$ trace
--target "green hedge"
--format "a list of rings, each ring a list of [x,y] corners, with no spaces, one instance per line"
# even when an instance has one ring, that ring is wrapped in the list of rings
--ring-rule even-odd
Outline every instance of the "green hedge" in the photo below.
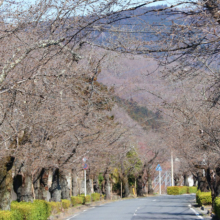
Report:
[[[68,209],[70,207],[71,203],[71,201],[66,199],[60,201],[62,201],[62,206],[64,209]]]
[[[197,187],[188,187],[188,191],[186,191],[190,194],[193,193],[197,193]]]
[[[181,186],[169,186],[171,187],[167,187],[167,194],[170,195],[179,195],[189,193],[196,193],[197,191],[197,187],[193,187]]]
[[[51,214],[52,209],[51,208],[51,207],[48,202],[47,202],[43,200],[34,200],[33,204],[35,205],[39,208],[40,212],[40,216],[39,220],[43,220],[48,218]]]
[[[217,197],[215,200],[214,204],[215,204],[214,210],[216,215],[217,215],[219,219],[220,217],[220,197]]]
[[[91,196],[92,201],[99,201],[100,199],[100,194],[98,193],[92,193]]]
[[[83,204],[83,199],[84,201],[83,197],[79,196],[72,196],[71,198],[71,202],[73,206],[80,205],[78,204]]]
[[[53,202],[47,202],[48,206],[49,205],[51,212],[52,213],[56,214],[60,212],[61,212],[62,208],[62,203],[60,202],[55,202],[51,201]]]
[[[186,186],[169,186],[171,187],[167,187],[167,194],[170,195],[175,195],[186,194],[188,190],[188,187]]]
[[[196,202],[197,202],[199,206],[205,205],[212,204],[212,201],[211,192],[202,192],[199,190],[198,192],[197,190],[196,197]]]
[[[0,210],[0,220],[23,220],[23,218],[20,212],[15,210],[16,211],[4,211]]]
[[[34,202],[33,203],[29,202],[19,202],[13,201],[11,204],[11,211],[0,211],[0,220],[47,220],[48,218],[51,214],[51,212],[55,213],[59,213],[62,209],[62,204],[59,202],[47,202],[43,200],[34,200]],[[66,204],[68,203],[64,201],[65,205]],[[69,203],[70,205],[70,200]]]
[[[85,196],[85,200],[84,198],[85,203],[90,203],[91,201],[91,197],[92,196],[89,195]]]
[[[46,201],[40,200],[35,200],[33,203],[29,202],[12,202],[11,205],[11,210],[14,211],[18,211],[22,217],[21,219],[30,220],[45,220],[49,217],[51,209],[50,208]]]
[[[89,195],[86,196],[82,194],[82,195],[79,196],[83,199],[83,203],[81,204],[85,204],[91,202],[91,196]]]

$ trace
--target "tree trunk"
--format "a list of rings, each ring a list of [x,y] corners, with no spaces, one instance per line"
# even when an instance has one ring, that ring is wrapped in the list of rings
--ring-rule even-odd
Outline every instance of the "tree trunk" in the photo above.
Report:
[[[150,169],[149,167],[147,172],[148,182],[148,194],[151,195],[155,192],[154,191],[152,185],[152,181]]]
[[[128,180],[127,176],[123,176],[122,179],[124,191],[124,197],[128,197],[130,193]]]
[[[78,194],[78,189],[77,178],[78,180],[76,169],[72,169],[72,196],[77,196]]]
[[[52,182],[52,184],[49,190],[51,194],[51,201],[60,202],[61,200],[61,194],[60,179],[60,174],[59,169],[55,169],[53,173]]]
[[[197,186],[198,184],[197,178],[198,179],[196,175],[193,174],[193,186]]]
[[[147,176],[147,164],[145,163],[141,173],[138,177],[137,182],[137,196],[145,196],[143,195],[147,194],[146,188]]]
[[[60,174],[60,179],[61,195],[61,199],[70,199],[70,189],[68,185],[67,176],[67,174],[65,172],[61,171]]]
[[[180,186],[180,176],[176,174],[174,176],[174,185],[176,186]]]
[[[212,202],[212,209],[214,212],[215,208],[215,199],[218,195],[219,197],[220,189],[220,169],[218,168],[216,168],[215,172],[209,168],[206,171],[206,178],[208,183],[211,190]]]
[[[86,181],[87,193],[88,195],[92,193],[93,193],[93,180],[90,178],[89,177]]]
[[[209,186],[207,180],[207,178],[205,177],[203,177],[203,173],[201,171],[199,172],[198,173],[198,190],[200,190],[202,192],[208,192],[209,190]]]
[[[101,193],[100,186],[99,188],[99,183],[98,176],[95,176],[93,180],[94,192],[97,193]]]
[[[105,194],[106,200],[110,200],[111,198],[111,188],[110,179],[110,175],[108,170],[107,169],[104,175],[105,181]]]
[[[143,180],[142,176],[140,176],[142,175],[138,176],[137,181],[137,196],[144,196],[146,194],[145,185],[146,185]]]
[[[11,192],[13,187],[12,170],[14,159],[13,157],[9,157],[2,159],[0,167],[0,209],[3,210],[10,210],[10,208]]]
[[[184,180],[184,186],[189,186],[188,177],[188,176],[185,172],[183,176]]]
[[[17,175],[15,179],[15,182],[17,186],[16,189],[17,199],[20,203],[20,201],[29,202],[33,202],[33,198],[32,181],[32,175],[27,172],[21,175]]]
[[[50,198],[49,193],[48,181],[49,173],[49,169],[45,169],[43,168],[40,173],[40,174],[37,175],[34,179],[34,185],[35,195],[36,199],[42,200],[49,201],[49,196]]]

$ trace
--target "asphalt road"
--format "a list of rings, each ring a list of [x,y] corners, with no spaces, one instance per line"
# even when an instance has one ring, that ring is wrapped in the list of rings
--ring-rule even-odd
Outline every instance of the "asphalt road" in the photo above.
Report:
[[[67,219],[70,220],[142,220],[146,219],[155,220],[194,220],[203,219],[203,217],[198,215],[198,214],[194,209],[189,206],[192,200],[195,199],[195,195],[191,195],[171,196],[166,195],[162,196],[152,197],[145,198],[131,199],[114,202],[99,206],[89,208],[89,209],[75,215]]]

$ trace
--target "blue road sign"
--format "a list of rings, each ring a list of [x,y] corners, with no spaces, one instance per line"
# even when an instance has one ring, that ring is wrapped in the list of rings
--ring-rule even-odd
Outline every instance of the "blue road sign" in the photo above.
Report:
[[[84,170],[88,169],[88,165],[86,164],[85,163],[83,168]]]
[[[162,169],[159,163],[156,168],[156,171],[162,171]]]

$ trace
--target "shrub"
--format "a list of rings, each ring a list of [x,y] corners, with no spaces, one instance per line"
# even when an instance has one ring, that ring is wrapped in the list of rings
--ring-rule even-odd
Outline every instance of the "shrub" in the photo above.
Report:
[[[12,202],[11,205],[11,210],[13,211],[17,211],[21,213],[22,219],[29,220],[45,220],[48,218],[44,216],[42,216],[46,218],[43,218],[41,216],[42,212],[41,210],[41,206],[38,206],[37,204],[29,202]]]
[[[169,186],[171,187],[167,187],[167,194],[170,195],[179,195],[180,194],[179,191],[179,187],[177,186]]]
[[[71,203],[71,201],[66,199],[65,199],[63,200],[62,201],[62,206],[64,209],[68,209],[70,207]]]
[[[91,197],[92,196],[88,195],[86,196],[85,197],[85,203],[87,203],[91,202]]]
[[[34,204],[39,208],[40,212],[40,216],[39,220],[43,220],[48,218],[50,216],[51,212],[51,206],[48,204],[49,203],[43,200],[34,200],[34,201],[33,205]]]
[[[71,198],[71,202],[73,206],[75,206],[79,204],[83,204],[83,197],[79,196],[72,196]]]
[[[47,202],[48,205],[50,209],[50,213],[51,212],[55,214],[61,212],[62,208],[62,206],[61,202],[55,202],[51,201],[53,202]]]
[[[82,194],[78,197],[81,197],[83,202],[82,204],[85,204],[85,196],[86,195]]]
[[[23,218],[20,212],[15,210],[13,211],[4,211],[0,210],[0,220],[23,220]]]
[[[212,201],[211,192],[202,192],[199,190],[198,192],[197,190],[196,197],[196,202],[197,202],[199,206],[205,205],[212,204]]]
[[[179,194],[187,194],[188,191],[188,187],[186,186],[179,186]]]
[[[215,213],[218,217],[219,219],[220,217],[220,197],[217,197],[215,200],[214,205],[215,203],[214,209]]]
[[[83,203],[81,204],[87,204],[85,203],[91,202],[91,196],[90,195],[84,196],[86,195],[82,194],[79,196],[83,199]]]
[[[169,186],[171,187],[167,187],[167,194],[170,195],[177,195],[186,194],[188,191],[188,187],[186,186]]]
[[[98,193],[92,193],[91,196],[92,201],[99,201],[100,199],[100,194]]]
[[[198,192],[197,191],[197,187],[188,187],[188,191],[187,191],[189,194],[194,193]]]

